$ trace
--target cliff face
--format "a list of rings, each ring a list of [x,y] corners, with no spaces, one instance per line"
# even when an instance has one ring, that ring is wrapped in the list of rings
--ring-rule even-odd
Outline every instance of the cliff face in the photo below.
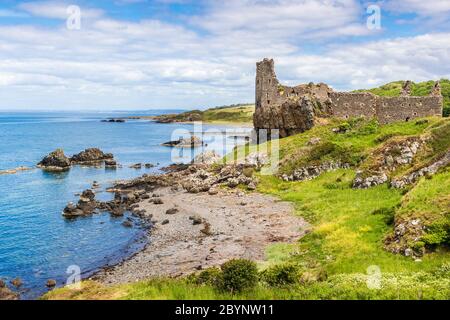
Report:
[[[411,97],[410,82],[406,83],[401,97],[380,97],[370,93],[357,93],[335,92],[327,85],[322,83],[318,84],[309,83],[292,87],[281,85],[276,77],[273,59],[266,59],[257,63],[255,100],[254,126],[256,130],[263,129],[278,129],[280,133],[280,138],[305,131],[312,128],[316,117],[336,117],[346,119],[353,117],[377,118],[380,123],[384,124],[399,121],[408,121],[415,118],[430,116],[442,116],[443,100],[440,91],[439,81],[429,96],[425,97]]]

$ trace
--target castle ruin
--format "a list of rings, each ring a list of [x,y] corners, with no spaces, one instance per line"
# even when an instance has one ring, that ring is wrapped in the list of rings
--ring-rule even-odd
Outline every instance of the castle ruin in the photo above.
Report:
[[[382,97],[366,92],[351,93],[347,92],[336,92],[327,85],[322,83],[316,84],[310,83],[291,87],[280,84],[275,73],[273,59],[266,59],[257,63],[254,126],[256,130],[263,129],[279,129],[280,137],[284,137],[306,131],[314,126],[318,118],[333,117],[345,119],[356,117],[376,118],[381,124],[385,124],[397,121],[408,121],[415,118],[431,116],[442,116],[443,102],[439,82],[436,83],[430,95],[425,97],[411,96],[411,81],[405,82],[401,95],[397,97]]]

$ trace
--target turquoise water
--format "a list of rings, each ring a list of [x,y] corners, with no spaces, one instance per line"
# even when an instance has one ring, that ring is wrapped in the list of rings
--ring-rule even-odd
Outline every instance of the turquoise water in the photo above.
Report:
[[[0,278],[7,281],[19,276],[24,282],[20,290],[22,298],[35,298],[46,291],[45,284],[48,279],[56,279],[59,285],[65,284],[67,277],[67,268],[73,265],[80,266],[83,276],[87,276],[102,266],[116,263],[145,246],[144,227],[135,219],[135,228],[122,227],[123,218],[113,218],[107,213],[69,221],[62,218],[61,212],[67,202],[77,200],[76,194],[89,187],[94,180],[99,182],[103,190],[116,180],[139,176],[145,173],[158,172],[159,168],[172,163],[171,148],[164,147],[159,144],[169,140],[174,129],[194,130],[190,124],[159,124],[148,121],[129,121],[125,123],[103,123],[99,121],[109,116],[118,117],[126,114],[78,113],[0,113],[0,171],[21,166],[32,167],[45,155],[57,148],[63,148],[66,154],[70,155],[90,147],[97,147],[106,152],[112,152],[123,168],[112,170],[76,166],[66,173],[50,173],[35,169],[10,175],[0,175]],[[214,149],[223,154],[233,147],[233,140],[226,140],[225,146],[212,140],[207,149]],[[156,168],[138,170],[127,168],[136,162],[159,164]],[[99,199],[106,199],[111,196],[105,192],[97,194]],[[185,157],[185,162],[193,156],[190,152]],[[199,147],[194,153],[203,151]],[[152,114],[165,113],[156,111]],[[207,125],[204,130],[212,127]]]

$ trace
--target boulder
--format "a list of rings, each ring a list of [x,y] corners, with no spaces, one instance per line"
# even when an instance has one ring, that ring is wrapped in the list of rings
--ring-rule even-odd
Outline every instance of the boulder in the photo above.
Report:
[[[21,279],[17,277],[18,278],[16,278],[12,280],[11,279],[11,283],[14,287],[18,288],[21,287],[23,283]]]
[[[96,209],[98,205],[97,201],[95,199],[95,195],[93,191],[87,188],[81,195],[77,204],[77,205],[71,202],[64,208],[62,215],[67,218],[73,218],[93,214]]]
[[[105,167],[114,168],[118,167],[117,166],[117,162],[116,161],[112,159],[107,159],[109,160],[105,160]]]
[[[129,168],[134,169],[140,169],[142,168],[142,164],[141,163],[138,163],[134,164],[130,166],[129,167]]]
[[[0,288],[0,300],[18,300],[19,298],[18,294],[15,293],[5,286],[1,287]]]
[[[171,215],[175,214],[179,212],[179,209],[175,208],[170,208],[172,209],[168,209],[166,212],[166,214]]]
[[[77,154],[72,156],[70,159],[71,162],[75,164],[94,164],[107,160],[111,160],[115,157],[110,153],[105,153],[99,149],[97,148],[89,148]]]
[[[203,152],[194,157],[192,163],[198,164],[201,163],[210,165],[220,161],[222,158],[221,156],[214,151],[206,151],[204,152]]]
[[[65,155],[63,150],[62,149],[58,149],[45,156],[37,165],[38,167],[48,171],[62,171],[67,170],[71,167],[71,162],[69,158]]]
[[[46,287],[51,288],[55,287],[57,283],[56,280],[50,279],[46,282]]]

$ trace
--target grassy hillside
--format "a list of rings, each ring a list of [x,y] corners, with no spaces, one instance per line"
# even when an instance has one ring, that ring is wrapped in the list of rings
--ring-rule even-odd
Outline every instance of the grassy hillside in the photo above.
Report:
[[[400,122],[382,126],[373,121],[351,120],[345,123],[332,120],[327,124],[315,127],[307,132],[280,140],[281,173],[287,173],[301,166],[322,163],[332,159],[339,159],[352,163],[352,168],[325,173],[310,181],[294,182],[283,181],[276,175],[259,175],[258,191],[278,196],[282,200],[294,202],[297,215],[309,221],[313,229],[297,243],[289,244],[277,243],[267,248],[266,261],[259,263],[259,279],[251,289],[233,293],[217,289],[214,276],[221,271],[213,270],[205,271],[199,275],[180,279],[153,279],[138,283],[107,287],[94,282],[85,282],[83,290],[59,289],[46,295],[46,299],[313,299],[450,299],[450,254],[449,250],[450,202],[448,187],[450,183],[450,171],[448,167],[431,177],[423,178],[413,187],[402,189],[390,188],[387,183],[368,189],[353,189],[352,184],[357,167],[369,161],[371,153],[394,139],[418,136],[431,136],[426,148],[417,154],[417,160],[406,167],[423,166],[435,160],[433,156],[450,149],[450,119],[429,118],[425,121]],[[429,223],[423,241],[427,253],[419,259],[391,253],[384,248],[384,240],[393,233],[394,221],[411,217],[423,219]],[[342,125],[348,129],[343,133],[336,133],[331,130]],[[309,143],[312,138],[320,138],[320,143],[313,145]],[[256,151],[256,146],[247,147],[247,153]]]
[[[184,122],[201,121],[211,123],[227,123],[250,124],[253,122],[254,105],[250,104],[237,104],[239,105],[226,106],[211,108],[204,111],[196,110],[189,111],[178,114],[171,114],[154,117],[155,120],[162,122]]]
[[[363,92],[367,91],[380,96],[387,96],[392,97],[400,95],[404,81],[396,81],[381,86],[376,88],[364,90],[358,90],[355,92]],[[431,91],[434,85],[435,81],[425,81],[427,82],[413,83],[412,88],[412,96],[424,96],[428,95]],[[450,116],[450,80],[446,79],[441,79],[441,86],[442,94],[444,98],[444,111],[443,115],[447,117]]]

